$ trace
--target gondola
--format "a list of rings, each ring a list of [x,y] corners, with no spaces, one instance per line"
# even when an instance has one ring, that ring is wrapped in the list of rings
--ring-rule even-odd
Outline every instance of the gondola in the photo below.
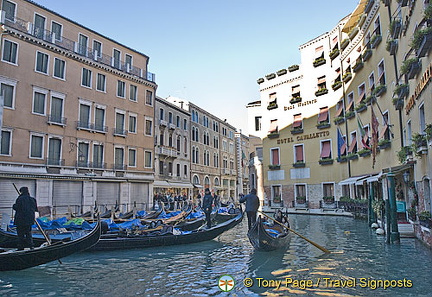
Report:
[[[31,249],[26,249],[21,251],[11,250],[0,253],[0,271],[20,270],[33,267],[53,261],[87,249],[95,245],[99,240],[101,233],[101,225],[99,221],[91,232],[84,236],[74,240],[57,242],[50,245],[45,245]]]
[[[257,250],[266,251],[270,251],[288,247],[290,240],[290,232],[286,229],[276,223],[272,224],[262,220],[261,216],[259,216],[256,222],[248,232],[248,237],[253,247]]]
[[[17,233],[15,232],[7,231],[0,229],[0,247],[5,248],[16,248],[18,245],[18,240]],[[55,236],[50,236],[52,242],[71,240],[73,236],[70,232],[66,232],[68,233],[63,233],[55,234]],[[39,233],[37,234],[33,234],[33,242],[35,247],[37,247],[45,243],[46,241],[43,235]]]
[[[140,235],[102,234],[98,243],[90,249],[92,251],[124,249],[131,249],[173,245],[194,243],[211,240],[222,234],[224,232],[233,228],[240,223],[243,217],[243,211],[238,210],[237,215],[224,222],[211,227],[210,229],[202,228],[180,234],[176,234],[173,230],[172,226],[168,226],[168,230],[160,229],[160,231],[151,232],[147,235]]]

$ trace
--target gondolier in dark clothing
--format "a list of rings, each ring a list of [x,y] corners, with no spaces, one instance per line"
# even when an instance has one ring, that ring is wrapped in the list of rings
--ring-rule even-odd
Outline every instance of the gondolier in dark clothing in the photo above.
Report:
[[[35,212],[38,211],[36,199],[30,196],[29,191],[27,187],[21,187],[19,191],[20,193],[19,197],[17,198],[13,208],[16,211],[14,219],[14,223],[17,228],[17,233],[19,241],[18,246],[18,250],[22,250],[26,247],[34,248],[31,231],[35,218]]]
[[[203,198],[202,204],[202,208],[206,216],[207,226],[207,228],[211,228],[211,217],[212,207],[214,199],[209,189],[207,187],[205,190],[205,194]]]
[[[250,193],[250,194],[247,195],[240,198],[239,202],[242,203],[246,202],[246,208],[245,210],[247,214],[248,220],[248,228],[251,229],[251,228],[256,221],[257,211],[260,205],[259,199],[257,195],[255,194],[257,193],[256,189],[252,189]]]

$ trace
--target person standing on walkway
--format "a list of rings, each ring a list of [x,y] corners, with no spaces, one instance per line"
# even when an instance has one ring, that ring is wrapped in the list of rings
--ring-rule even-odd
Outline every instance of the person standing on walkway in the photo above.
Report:
[[[256,189],[252,189],[250,193],[250,194],[247,195],[240,198],[239,202],[242,203],[246,202],[246,208],[245,210],[247,214],[248,220],[248,228],[249,230],[253,226],[256,221],[257,212],[259,208],[260,204],[258,196],[255,194],[257,193]]]
[[[35,212],[38,212],[36,199],[30,196],[29,191],[27,187],[21,187],[19,191],[20,193],[15,203],[12,208],[16,211],[14,219],[14,223],[17,228],[17,233],[19,242],[18,245],[18,250],[22,250],[26,247],[34,248],[32,237],[32,226],[35,220]]]
[[[208,229],[211,228],[211,217],[212,207],[214,199],[209,189],[207,187],[205,190],[205,194],[203,198],[202,204],[202,208],[206,216],[207,226]]]

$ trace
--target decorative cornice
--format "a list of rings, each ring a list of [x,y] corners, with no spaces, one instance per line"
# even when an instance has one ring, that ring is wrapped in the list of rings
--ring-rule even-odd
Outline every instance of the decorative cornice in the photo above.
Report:
[[[294,77],[290,79],[286,80],[283,81],[278,83],[262,89],[260,89],[260,92],[262,92],[284,84],[293,82],[297,80],[301,80],[303,77],[303,75],[299,75],[301,76]]]

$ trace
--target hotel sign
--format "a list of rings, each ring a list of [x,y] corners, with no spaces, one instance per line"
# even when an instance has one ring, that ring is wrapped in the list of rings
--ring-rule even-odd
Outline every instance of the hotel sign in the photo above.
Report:
[[[432,77],[432,62],[427,68],[423,74],[413,93],[408,100],[405,109],[407,116],[410,112],[414,107],[416,101],[419,97],[431,79]]]
[[[331,134],[330,133],[329,131],[322,131],[324,132],[309,133],[311,134],[301,135],[297,136],[296,138],[292,137],[285,138],[279,139],[277,140],[277,144],[292,143],[296,141],[298,142],[301,141],[313,139],[318,138],[327,137]]]

